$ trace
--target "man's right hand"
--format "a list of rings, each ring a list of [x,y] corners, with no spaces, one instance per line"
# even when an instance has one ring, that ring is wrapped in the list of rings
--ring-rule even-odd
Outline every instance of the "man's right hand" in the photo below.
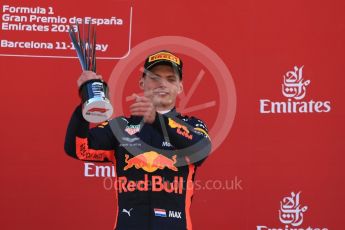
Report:
[[[102,79],[102,76],[101,75],[97,75],[97,74],[91,71],[83,71],[78,80],[77,81],[78,88],[80,88],[81,85],[87,81],[95,79]]]

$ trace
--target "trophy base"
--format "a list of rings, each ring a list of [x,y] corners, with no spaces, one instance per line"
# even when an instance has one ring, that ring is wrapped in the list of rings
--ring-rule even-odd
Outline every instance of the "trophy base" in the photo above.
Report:
[[[113,112],[113,108],[110,102],[107,98],[101,97],[103,98],[91,98],[91,99],[84,102],[82,110],[82,114],[85,120],[92,123],[100,123],[110,119],[111,116]]]

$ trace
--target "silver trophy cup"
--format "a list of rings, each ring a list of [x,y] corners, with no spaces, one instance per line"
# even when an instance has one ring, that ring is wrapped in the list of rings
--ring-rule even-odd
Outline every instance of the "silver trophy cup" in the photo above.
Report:
[[[103,122],[109,119],[113,112],[113,108],[111,104],[109,99],[108,88],[107,83],[101,80],[97,79],[88,81],[81,85],[79,89],[79,94],[82,100],[82,112],[84,119],[92,123],[98,123]],[[69,34],[75,48],[81,65],[83,70],[88,70],[92,71],[96,73],[96,33],[95,26],[87,25],[88,29],[87,31],[84,30],[85,24],[83,26],[83,30],[80,34],[80,28],[78,24],[75,26],[70,26]]]

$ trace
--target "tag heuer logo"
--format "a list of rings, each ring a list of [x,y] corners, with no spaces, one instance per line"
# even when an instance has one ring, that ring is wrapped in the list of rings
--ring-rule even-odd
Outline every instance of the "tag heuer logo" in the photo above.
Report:
[[[140,131],[140,125],[130,125],[126,126],[125,130],[129,135],[133,135],[138,132]]]

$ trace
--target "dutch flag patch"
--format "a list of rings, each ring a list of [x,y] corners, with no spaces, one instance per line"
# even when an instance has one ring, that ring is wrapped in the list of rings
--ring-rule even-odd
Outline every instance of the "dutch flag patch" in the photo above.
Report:
[[[166,212],[167,211],[163,209],[159,209],[155,208],[154,210],[155,216],[163,217],[167,217]]]

